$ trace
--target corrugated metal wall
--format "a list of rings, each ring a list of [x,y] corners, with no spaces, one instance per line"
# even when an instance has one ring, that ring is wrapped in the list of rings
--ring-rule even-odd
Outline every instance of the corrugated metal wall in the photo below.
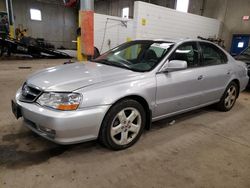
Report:
[[[176,11],[172,9],[167,8],[138,1],[139,2],[135,2],[135,13],[134,17],[136,25],[135,27],[136,31],[136,38],[188,38],[197,38],[197,36],[208,37],[214,37],[218,36],[220,27],[220,21],[213,19],[191,14],[184,13]],[[142,19],[144,19],[146,23],[144,26],[142,23]]]

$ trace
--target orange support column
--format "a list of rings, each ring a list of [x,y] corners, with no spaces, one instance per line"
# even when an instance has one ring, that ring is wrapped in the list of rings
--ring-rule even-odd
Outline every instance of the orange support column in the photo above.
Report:
[[[82,10],[80,11],[81,21],[81,50],[83,54],[87,56],[91,56],[94,55],[94,11],[90,10]]]

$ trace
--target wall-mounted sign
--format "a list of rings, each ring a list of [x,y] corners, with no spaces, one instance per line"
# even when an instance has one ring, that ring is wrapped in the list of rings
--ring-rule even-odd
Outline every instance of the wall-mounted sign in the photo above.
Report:
[[[142,18],[141,23],[141,25],[146,26],[147,22],[148,21],[144,18]]]
[[[73,7],[77,4],[77,0],[63,0],[65,6],[68,7]]]
[[[243,16],[243,18],[241,18],[245,21],[248,21],[250,17],[250,16]]]

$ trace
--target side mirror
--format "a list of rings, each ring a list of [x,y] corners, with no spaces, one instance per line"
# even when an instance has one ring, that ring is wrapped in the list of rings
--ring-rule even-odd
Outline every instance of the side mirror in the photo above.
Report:
[[[187,63],[186,61],[176,60],[172,60],[170,61],[163,66],[160,72],[170,72],[174,71],[187,69]]]

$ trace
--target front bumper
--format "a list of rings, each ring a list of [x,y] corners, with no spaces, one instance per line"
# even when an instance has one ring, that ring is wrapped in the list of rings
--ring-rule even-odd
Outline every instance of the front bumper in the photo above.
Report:
[[[19,106],[21,110],[21,113],[24,119],[24,124],[33,131],[45,138],[59,144],[72,144],[92,140],[96,139],[98,136],[100,127],[103,119],[110,106],[109,105],[92,107],[93,108],[80,109],[73,111],[58,111],[49,109],[42,107],[38,104],[34,103],[25,103],[18,100],[18,95],[17,93],[16,102]],[[52,132],[47,132],[43,130],[52,130]]]

